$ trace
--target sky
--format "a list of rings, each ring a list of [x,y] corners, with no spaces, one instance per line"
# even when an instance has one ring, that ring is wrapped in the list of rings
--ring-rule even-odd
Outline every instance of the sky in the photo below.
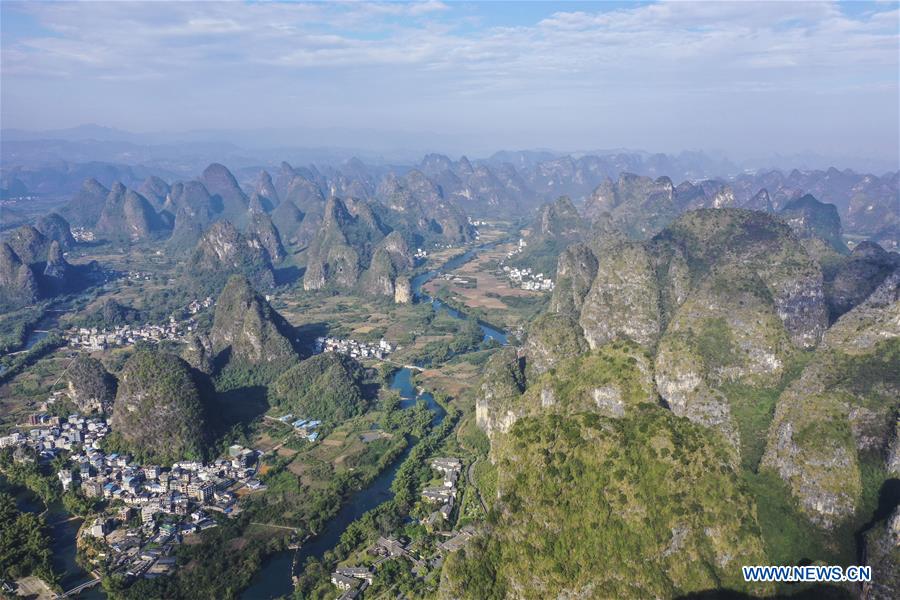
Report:
[[[319,3],[221,2],[2,2],[0,6],[0,124],[3,128],[56,129],[91,123],[133,131],[241,130],[283,138],[302,130],[294,145],[327,146],[335,128],[388,144],[394,131],[439,150],[449,147],[472,150],[542,148],[570,151],[627,147],[668,153],[687,149],[721,152],[733,158],[806,152],[840,156],[872,156],[897,162],[900,151],[900,5],[896,2],[526,2]]]

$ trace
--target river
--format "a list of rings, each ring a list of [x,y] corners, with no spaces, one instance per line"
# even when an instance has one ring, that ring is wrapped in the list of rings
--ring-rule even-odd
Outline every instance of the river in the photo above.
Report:
[[[410,452],[414,444],[410,444],[399,457],[364,489],[354,493],[318,535],[304,543],[300,550],[279,552],[267,558],[247,589],[241,595],[241,600],[266,600],[290,595],[293,589],[292,570],[296,557],[296,564],[302,566],[309,557],[321,558],[325,552],[335,547],[348,526],[365,513],[392,498],[391,485],[398,470]],[[422,285],[442,272],[455,269],[472,259],[478,251],[500,242],[493,242],[468,251],[448,261],[440,268],[419,274],[411,280],[412,295],[417,302],[429,302],[435,311],[445,311],[454,318],[465,319],[467,315],[422,292]],[[389,388],[400,393],[402,408],[410,408],[419,400],[423,400],[434,414],[432,426],[439,424],[446,414],[430,393],[426,392],[417,395],[409,367],[396,371]],[[507,336],[504,332],[480,321],[485,342],[494,341],[504,345],[508,344]]]
[[[52,555],[51,560],[54,571],[61,575],[60,584],[65,591],[93,579],[92,575],[81,568],[76,561],[77,546],[76,546],[77,534],[83,519],[67,520],[71,517],[59,501],[52,503],[45,512],[45,506],[39,497],[26,488],[9,484],[5,477],[0,476],[0,490],[6,491],[14,495],[17,507],[21,512],[43,513],[48,526]],[[86,600],[107,598],[101,587],[96,586],[80,593],[76,598]]]

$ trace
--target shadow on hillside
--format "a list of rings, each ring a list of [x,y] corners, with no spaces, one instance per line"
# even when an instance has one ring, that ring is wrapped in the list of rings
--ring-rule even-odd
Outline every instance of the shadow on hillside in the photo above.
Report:
[[[285,266],[287,267],[275,268],[274,273],[275,284],[279,286],[284,285],[292,285],[301,279],[306,269],[295,266]]]
[[[218,423],[221,432],[226,432],[236,425],[249,423],[263,414],[269,409],[266,387],[261,385],[236,388],[218,392],[215,405]]]
[[[794,593],[782,594],[764,597],[769,599],[814,600],[853,600],[856,596],[847,589],[827,584],[808,585]],[[710,590],[681,596],[676,600],[759,600],[760,596],[755,596],[731,590]]]
[[[325,322],[315,322],[313,323],[307,323],[294,328],[295,334],[295,338],[300,340],[295,345],[297,350],[304,358],[312,355],[314,343],[317,337],[324,337],[328,336],[330,329],[329,324]]]

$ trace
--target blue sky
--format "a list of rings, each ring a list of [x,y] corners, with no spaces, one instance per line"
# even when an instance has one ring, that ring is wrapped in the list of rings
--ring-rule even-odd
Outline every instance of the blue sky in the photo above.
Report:
[[[135,131],[179,131],[201,129],[323,129],[421,132],[439,150],[448,145],[472,152],[503,148],[551,148],[567,150],[625,147],[661,151],[689,149],[721,150],[734,157],[810,151],[822,154],[876,156],[896,160],[898,153],[900,14],[897,2],[672,2],[652,3],[530,2],[318,3],[218,2],[184,3],[150,2],[14,2],[1,2],[0,115],[3,128],[50,129],[93,123]],[[328,145],[327,132],[315,139],[297,141],[297,145]]]

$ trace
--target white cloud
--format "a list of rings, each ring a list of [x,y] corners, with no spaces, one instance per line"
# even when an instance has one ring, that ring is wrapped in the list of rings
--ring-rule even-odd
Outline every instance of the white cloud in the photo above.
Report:
[[[265,91],[272,114],[292,114],[296,101],[279,106],[280,98],[305,98],[305,109],[335,116],[339,107],[360,118],[391,108],[405,119],[443,119],[457,101],[485,112],[484,118],[533,123],[549,104],[592,115],[593,106],[621,106],[639,116],[638,108],[655,101],[661,110],[680,105],[678,118],[693,109],[699,122],[706,107],[739,106],[745,96],[781,102],[788,111],[805,96],[838,89],[851,105],[870,106],[865,90],[878,90],[879,97],[897,95],[900,13],[895,3],[846,14],[836,2],[666,2],[608,10],[601,4],[596,12],[560,10],[530,25],[485,26],[477,14],[443,3],[243,3],[229,2],[161,3],[107,2],[15,4],[3,1],[2,10],[26,12],[42,26],[44,32],[3,32],[2,75],[5,90],[13,85],[23,112],[29,85],[38,80],[43,90],[52,88],[52,82],[104,83],[165,82],[172,90],[158,101],[177,107],[181,97],[192,108],[208,97],[224,103],[241,94],[246,80]],[[374,96],[388,107],[375,107]],[[234,111],[248,110],[246,100]],[[640,115],[648,121],[659,115]]]

